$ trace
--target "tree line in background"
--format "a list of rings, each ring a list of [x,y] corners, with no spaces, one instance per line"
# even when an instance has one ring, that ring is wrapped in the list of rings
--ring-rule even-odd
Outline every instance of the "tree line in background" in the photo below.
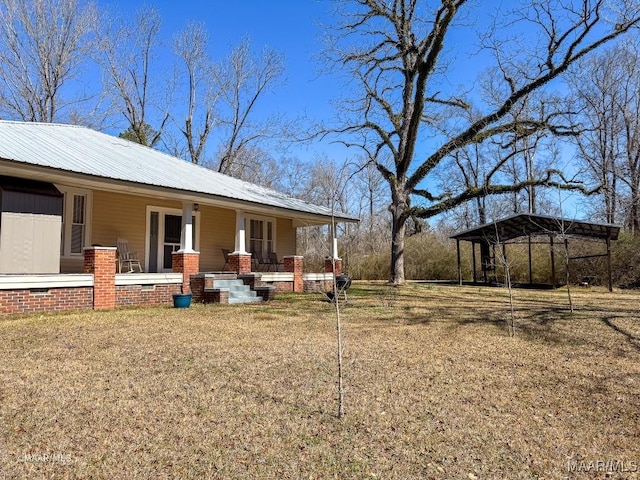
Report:
[[[354,277],[388,279],[399,284],[407,278],[454,278],[454,249],[447,236],[455,229],[467,228],[516,212],[574,215],[575,206],[563,203],[561,192],[576,191],[590,220],[622,224],[632,236],[640,227],[640,66],[638,62],[640,6],[635,0],[524,1],[489,12],[479,4],[462,0],[334,0],[336,24],[327,30],[327,66],[343,71],[349,80],[333,119],[302,132],[292,126],[299,121],[277,115],[261,116],[257,107],[266,94],[284,85],[285,61],[281,53],[266,47],[256,54],[247,37],[216,59],[204,24],[191,23],[168,39],[161,36],[161,17],[152,6],[125,17],[80,0],[0,0],[0,114],[4,119],[82,124],[100,130],[120,129],[123,137],[216,170],[361,217],[362,223],[341,226],[343,257]],[[321,155],[305,162],[277,146],[320,136],[360,150],[343,164]],[[310,228],[300,233],[299,246],[311,268],[329,254],[326,229]],[[482,59],[483,69],[469,78],[464,65],[473,57]],[[619,251],[632,252],[635,239],[629,236]],[[632,284],[635,273],[620,274],[620,283]],[[472,48],[463,52],[463,37]]]

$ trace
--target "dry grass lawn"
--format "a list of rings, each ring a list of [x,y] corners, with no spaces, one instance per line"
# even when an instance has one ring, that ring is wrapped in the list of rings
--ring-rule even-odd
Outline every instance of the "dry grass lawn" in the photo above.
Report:
[[[516,291],[517,329],[514,339],[507,335],[508,296],[504,289],[411,284],[398,290],[382,285],[357,283],[342,310],[345,352],[346,418],[336,418],[335,322],[332,307],[317,294],[281,296],[267,305],[238,306],[198,305],[186,310],[159,308],[0,318],[0,478],[190,479],[333,478],[429,479],[640,478],[640,294],[632,292],[609,293],[588,289],[573,291],[577,312],[569,314],[564,291]]]

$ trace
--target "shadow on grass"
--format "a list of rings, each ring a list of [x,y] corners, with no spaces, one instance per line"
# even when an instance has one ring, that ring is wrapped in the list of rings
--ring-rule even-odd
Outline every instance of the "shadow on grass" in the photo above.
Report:
[[[339,302],[346,319],[359,324],[364,323],[369,327],[388,327],[394,325],[440,325],[453,330],[485,325],[493,327],[507,336],[510,317],[509,297],[505,290],[483,286],[463,287],[445,284],[434,285],[415,282],[399,287],[383,283],[355,283],[348,291],[349,302]],[[565,297],[561,293],[518,293],[514,302],[516,336],[555,345],[591,345],[604,346],[602,336],[605,328],[624,336],[635,348],[640,349],[640,336],[633,324],[625,325],[626,321],[640,317],[640,313],[633,303],[619,301],[609,296],[578,295],[578,304],[574,313],[570,311]],[[304,311],[317,308],[319,300],[328,305],[323,295],[305,297],[310,301],[294,307]]]
[[[637,349],[640,350],[640,337],[634,335],[623,328],[619,326],[614,323],[615,316],[607,316],[601,318],[602,323],[608,327],[621,334]]]

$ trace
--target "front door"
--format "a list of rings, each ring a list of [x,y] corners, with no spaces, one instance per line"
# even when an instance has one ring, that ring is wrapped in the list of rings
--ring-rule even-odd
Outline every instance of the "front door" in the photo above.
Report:
[[[164,271],[171,271],[172,267],[172,252],[179,250],[180,246],[182,223],[182,217],[177,215],[164,214],[164,221],[163,250],[162,248],[163,256],[162,263]]]
[[[149,207],[147,214],[147,233],[148,243],[146,264],[146,271],[151,273],[172,271],[172,252],[176,251],[180,249],[180,245],[182,225],[182,216],[180,210]],[[193,218],[193,245],[197,251],[197,229],[196,220],[198,213]]]

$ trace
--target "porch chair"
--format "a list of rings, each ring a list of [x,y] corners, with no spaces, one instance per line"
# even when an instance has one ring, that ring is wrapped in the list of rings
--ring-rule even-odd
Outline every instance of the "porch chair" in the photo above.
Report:
[[[254,252],[251,252],[252,256],[252,262],[255,267],[256,271],[264,271],[266,265],[267,266],[268,265],[268,261],[266,261],[262,255],[262,253],[258,251]]]
[[[136,266],[141,274],[143,271],[143,267],[141,266],[141,262],[136,252],[131,252],[128,247],[128,240],[121,238],[117,238],[117,251],[118,269],[118,273],[122,273],[122,267],[128,265],[129,269],[127,273],[134,273],[134,266]]]
[[[272,265],[273,267],[275,272],[280,271],[280,268],[283,267],[283,262],[279,262],[276,252],[269,252],[268,257],[268,269],[270,269]]]
[[[225,262],[223,267],[222,270],[224,272],[229,262],[229,255],[231,251],[228,249],[224,249],[223,247],[222,252],[224,259]]]

